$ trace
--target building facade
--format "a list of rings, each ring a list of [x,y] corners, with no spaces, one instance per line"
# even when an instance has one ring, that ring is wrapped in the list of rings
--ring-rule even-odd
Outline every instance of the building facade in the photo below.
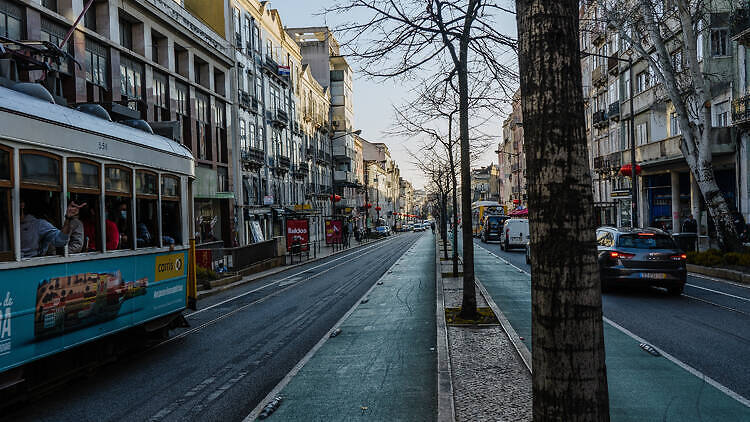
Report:
[[[509,211],[518,207],[527,205],[526,174],[526,160],[524,144],[523,123],[520,100],[520,89],[513,96],[511,114],[503,121],[503,140],[498,145],[498,177],[499,181],[498,192],[499,202]]]

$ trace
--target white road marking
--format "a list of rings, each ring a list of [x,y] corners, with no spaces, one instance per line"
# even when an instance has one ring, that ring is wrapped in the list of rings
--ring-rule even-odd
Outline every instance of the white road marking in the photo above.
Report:
[[[607,323],[640,343],[648,343],[658,351],[661,355],[688,372],[697,377],[703,380],[728,396],[734,399],[746,407],[750,407],[750,401],[744,397],[702,373],[702,372],[683,362],[656,346],[609,319],[603,316],[603,320]]]
[[[716,290],[711,289],[687,283],[686,286],[688,286],[699,289],[708,291],[730,297],[745,301],[750,302],[750,298],[743,297]]]
[[[299,276],[305,272],[313,270],[329,264],[375,247],[380,248],[384,246],[380,243],[386,243],[395,239],[388,239],[382,242],[379,242],[374,245],[367,246],[361,249],[357,249],[351,253],[344,255],[310,268],[304,270],[275,281],[266,284],[254,289],[235,296],[185,315],[185,318],[191,317],[198,314],[251,294],[271,286],[278,284],[291,278]]]
[[[750,289],[750,285],[743,284],[728,280],[714,277],[708,276],[701,274],[689,272],[688,275],[692,277],[700,278],[713,281],[722,283],[732,285],[736,287],[740,287],[746,289]]]
[[[292,369],[266,396],[263,400],[261,400],[253,411],[244,418],[243,422],[251,422],[256,419],[266,404],[279,394],[293,378],[314,355],[323,345],[326,341],[330,339],[330,334],[340,326],[356,309],[360,304],[361,300],[366,297],[378,286],[377,282],[381,280],[391,273],[390,268],[392,268],[404,258],[402,254],[392,265],[368,290],[359,300],[355,301],[353,306],[328,330],[318,342]]]

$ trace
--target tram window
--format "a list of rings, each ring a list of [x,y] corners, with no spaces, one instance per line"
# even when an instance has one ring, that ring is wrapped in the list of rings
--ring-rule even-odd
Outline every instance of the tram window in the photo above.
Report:
[[[83,233],[80,243],[76,236],[72,236],[68,248],[69,254],[102,250],[102,238],[99,220],[100,210],[100,203],[99,196],[101,191],[99,173],[100,175],[100,167],[97,163],[87,160],[71,158],[67,163],[67,174],[68,190],[71,200],[78,204],[87,204],[79,212],[79,220],[82,224]]]
[[[158,238],[158,219],[157,214],[158,190],[158,176],[154,173],[143,171],[138,171],[136,175],[136,223],[137,247],[150,247],[159,245]]]
[[[62,247],[66,244],[58,239],[56,230],[50,230],[50,225],[58,231],[62,226],[60,199],[59,192],[48,191],[35,189],[21,189],[20,195],[21,241],[21,253],[23,258],[62,254]]]
[[[161,204],[162,212],[162,237],[164,246],[175,244],[182,244],[182,228],[180,210],[180,179],[170,176],[162,176],[162,200]]]
[[[129,249],[133,247],[132,242],[134,238],[132,230],[131,187],[131,170],[124,167],[116,166],[107,166],[105,169],[105,188],[106,192],[105,211],[105,225],[106,229],[105,240],[106,250],[125,249]]]
[[[11,168],[11,150],[0,145],[0,261],[8,261],[14,259],[13,248],[13,237],[11,207],[11,189],[13,185],[11,177],[12,173]]]
[[[22,183],[29,183],[41,185],[60,186],[60,160],[46,154],[31,152],[22,152],[21,157],[21,175]]]

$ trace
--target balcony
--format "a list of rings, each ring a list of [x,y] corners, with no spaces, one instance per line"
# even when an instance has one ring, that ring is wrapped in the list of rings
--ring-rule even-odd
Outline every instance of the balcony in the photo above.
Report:
[[[594,112],[592,116],[592,120],[593,126],[598,127],[603,126],[607,124],[607,115],[606,111],[602,110],[601,110]]]
[[[732,105],[732,121],[735,126],[742,125],[747,125],[750,121],[750,94],[741,97],[733,100]]]
[[[680,149],[681,136],[679,135],[656,142],[651,143],[637,147],[635,157],[637,162],[643,166],[654,165],[674,161],[684,161],[683,155]],[[735,144],[734,139],[736,136],[735,129],[728,127],[721,127],[712,129],[711,150],[713,155],[728,154],[735,152]],[[626,159],[629,160],[629,153]]]
[[[274,111],[269,111],[271,121],[274,126],[280,128],[287,127],[289,123],[288,115],[284,110],[278,109]]]
[[[619,102],[616,102],[609,105],[607,114],[609,119],[617,121],[618,119],[619,121],[620,113],[620,106]]]
[[[315,148],[312,147],[308,147],[306,150],[306,158],[309,159],[313,159],[315,155]]]
[[[321,150],[317,150],[317,155],[315,159],[316,163],[320,165],[328,165],[330,161],[326,159],[326,154]]]
[[[356,182],[355,174],[351,171],[347,171],[335,170],[334,173],[334,182],[338,184],[345,185],[354,185]]]
[[[600,65],[593,70],[592,75],[592,81],[595,86],[602,86],[606,84],[607,76],[604,66]]]
[[[309,167],[307,163],[300,163],[295,166],[295,167],[293,171],[293,177],[297,179],[304,179],[308,176],[309,172]]]
[[[288,172],[291,166],[291,162],[289,158],[284,156],[278,156],[277,160],[277,164],[276,168],[277,172],[283,173]]]
[[[265,153],[262,149],[252,148],[247,148],[241,151],[241,159],[244,167],[249,170],[258,170],[264,165],[265,161]]]
[[[593,161],[593,170],[603,174],[610,173],[616,173],[619,169],[621,165],[621,154],[619,152],[607,155],[595,157]]]
[[[244,91],[240,91],[238,100],[240,108],[255,114],[259,113],[258,112],[259,104],[257,99],[252,95]]]
[[[606,32],[604,26],[605,25],[600,24],[596,23],[591,30],[592,34],[591,33],[592,41],[594,44],[598,44],[606,39]]]
[[[741,8],[743,9],[736,9],[730,18],[730,35],[731,39],[746,46],[750,45],[750,9]]]

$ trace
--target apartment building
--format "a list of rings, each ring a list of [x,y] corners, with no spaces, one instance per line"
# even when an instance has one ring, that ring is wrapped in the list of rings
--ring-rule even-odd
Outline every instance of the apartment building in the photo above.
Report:
[[[383,218],[389,224],[393,224],[393,213],[398,211],[398,201],[400,190],[400,170],[391,157],[388,147],[383,143],[372,143],[360,138],[363,149],[364,178],[366,189],[366,201],[372,205],[368,212],[376,211],[369,215],[368,221],[378,221],[371,218]]]
[[[597,223],[624,226],[631,225],[632,210],[630,177],[623,175],[623,166],[630,163],[630,124],[634,125],[635,161],[642,171],[638,177],[637,210],[640,226],[656,226],[678,233],[681,221],[691,213],[698,219],[701,233],[705,234],[711,224],[703,206],[698,188],[680,150],[681,133],[674,109],[646,61],[619,39],[616,32],[602,24],[603,18],[595,5],[590,7],[583,3],[579,14],[588,25],[583,25],[580,39],[582,54],[582,67],[587,131]],[[718,11],[707,15],[705,29],[698,37],[699,58],[704,73],[711,75],[713,141],[711,146],[715,173],[720,189],[731,206],[738,206],[738,174],[735,135],[731,128],[730,102],[735,71],[734,49],[728,36],[729,14]],[[671,53],[678,69],[685,66],[681,52],[670,44]],[[631,89],[633,93],[633,111],[629,110]],[[628,64],[628,59],[632,60],[632,70]],[[649,54],[655,54],[652,46]]]
[[[196,160],[195,207],[197,243],[221,241],[227,246],[235,244],[233,177],[233,128],[229,117],[233,103],[230,76],[234,63],[231,47],[227,41],[230,28],[223,23],[228,10],[228,1],[206,3],[192,0],[101,0],[93,3],[64,47],[81,66],[67,60],[57,67],[58,73],[45,84],[59,103],[73,106],[88,103],[96,103],[104,107],[114,121],[144,120],[152,130],[183,144],[192,151]],[[60,43],[84,9],[85,0],[0,0],[0,35],[19,40],[39,40]],[[218,19],[207,21],[195,17],[204,15],[210,10]]]
[[[498,201],[500,198],[499,192],[500,178],[499,180],[500,171],[499,167],[493,163],[488,166],[482,167],[476,169],[472,169],[471,174],[472,202],[479,201]]]
[[[496,152],[498,156],[498,200],[508,211],[527,204],[526,177],[526,162],[523,131],[523,123],[520,99],[520,90],[517,90],[513,95],[511,112],[503,123],[503,140],[499,143]]]
[[[301,49],[303,64],[308,65],[313,76],[324,88],[330,90],[330,126],[329,130],[333,163],[333,192],[343,198],[334,205],[334,215],[347,215],[356,209],[358,190],[362,190],[356,179],[355,142],[356,132],[353,127],[353,71],[346,60],[341,54],[338,42],[328,27],[305,27],[303,28],[287,28],[287,33],[295,39]]]

